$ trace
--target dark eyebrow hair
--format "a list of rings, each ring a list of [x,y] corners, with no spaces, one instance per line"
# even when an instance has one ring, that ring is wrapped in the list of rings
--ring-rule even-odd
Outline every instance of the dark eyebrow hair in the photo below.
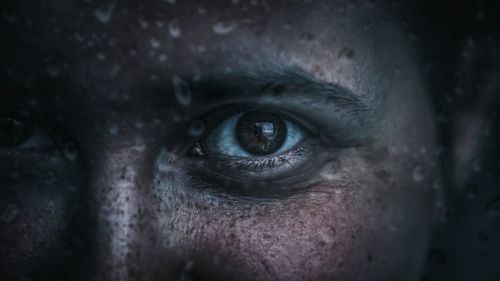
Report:
[[[279,99],[298,99],[303,106],[320,107],[333,107],[349,115],[348,117],[355,117],[361,114],[365,115],[372,111],[367,101],[342,86],[324,81],[315,77],[310,73],[298,66],[289,66],[270,64],[243,71],[236,70],[214,73],[207,77],[198,81],[194,82],[196,92],[204,93],[209,92],[209,95],[200,94],[197,99],[201,103],[210,102],[217,99],[230,99],[242,97],[246,98],[273,97]]]
[[[349,111],[352,114],[356,114],[369,111],[369,107],[366,101],[346,88],[336,84],[330,83],[315,77],[310,73],[298,66],[268,65],[246,74],[247,79],[251,79],[264,85],[258,94],[265,94],[269,92],[275,95],[288,94],[292,95],[300,93],[302,95],[306,94],[313,95],[319,95],[324,96],[321,102],[334,105]]]

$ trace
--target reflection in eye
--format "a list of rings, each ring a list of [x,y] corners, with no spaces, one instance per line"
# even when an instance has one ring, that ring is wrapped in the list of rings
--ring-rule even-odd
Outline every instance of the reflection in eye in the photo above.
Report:
[[[274,196],[281,192],[291,191],[293,185],[302,181],[309,176],[321,161],[318,138],[313,134],[307,121],[296,118],[291,114],[285,114],[280,110],[270,109],[251,105],[233,106],[220,109],[204,117],[213,129],[207,132],[190,151],[199,165],[195,172],[209,182],[217,183],[217,186],[232,192],[254,196]]]
[[[291,122],[271,113],[260,111],[252,111],[250,112],[237,114],[230,117],[217,126],[207,137],[206,148],[210,154],[237,157],[246,157],[265,156],[273,154],[278,154],[288,150],[299,143],[304,139],[304,132]]]

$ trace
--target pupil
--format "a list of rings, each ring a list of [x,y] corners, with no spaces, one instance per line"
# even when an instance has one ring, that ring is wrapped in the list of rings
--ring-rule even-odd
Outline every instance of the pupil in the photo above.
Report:
[[[243,148],[251,154],[259,156],[268,155],[277,151],[283,144],[286,138],[287,132],[286,126],[283,120],[277,116],[271,113],[258,111],[253,111],[245,114],[239,119],[236,130],[237,138]]]

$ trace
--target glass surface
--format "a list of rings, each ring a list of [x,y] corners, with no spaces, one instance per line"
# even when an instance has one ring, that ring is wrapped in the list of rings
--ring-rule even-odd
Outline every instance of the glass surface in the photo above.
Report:
[[[500,189],[499,185],[500,31],[500,1],[294,0],[220,0],[208,1],[178,0],[108,1],[84,0],[23,1],[1,0],[0,30],[0,280],[44,281],[49,280],[145,280],[211,280],[362,281],[500,280]]]

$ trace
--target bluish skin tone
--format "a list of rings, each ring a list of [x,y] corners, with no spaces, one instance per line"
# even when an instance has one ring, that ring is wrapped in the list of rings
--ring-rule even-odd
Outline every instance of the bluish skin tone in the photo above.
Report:
[[[7,280],[55,272],[65,280],[187,280],[318,280],[418,280],[435,211],[437,191],[430,187],[439,177],[433,119],[414,47],[390,8],[362,3],[336,1],[303,3],[275,1],[264,6],[226,1],[194,2],[136,1],[116,4],[109,19],[95,12],[98,4],[72,1],[52,1],[48,4],[22,1],[10,6],[5,21],[1,23],[2,41],[2,106],[13,112],[16,104],[29,109],[46,142],[37,141],[14,148],[0,148],[1,209],[14,205],[20,209],[14,219],[0,228],[0,270]],[[232,171],[230,164],[220,171],[213,164],[216,157],[205,144],[203,153],[191,153],[194,146],[205,141],[212,126],[200,135],[189,135],[190,121],[210,116],[222,106],[233,109],[244,103],[283,113],[308,135],[307,141],[314,143],[306,156],[293,153],[295,168],[280,167],[281,182],[270,177],[261,180],[259,172]],[[358,113],[337,98],[319,92],[326,84],[342,88],[365,109]],[[172,83],[173,77],[181,77],[191,86],[192,98],[188,105],[177,101]],[[271,69],[297,70],[317,86],[297,87],[295,77],[269,75]],[[237,25],[222,35],[214,25],[221,20]],[[76,156],[63,153],[69,139],[79,144]],[[284,85],[284,92],[258,91],[271,83]]]

